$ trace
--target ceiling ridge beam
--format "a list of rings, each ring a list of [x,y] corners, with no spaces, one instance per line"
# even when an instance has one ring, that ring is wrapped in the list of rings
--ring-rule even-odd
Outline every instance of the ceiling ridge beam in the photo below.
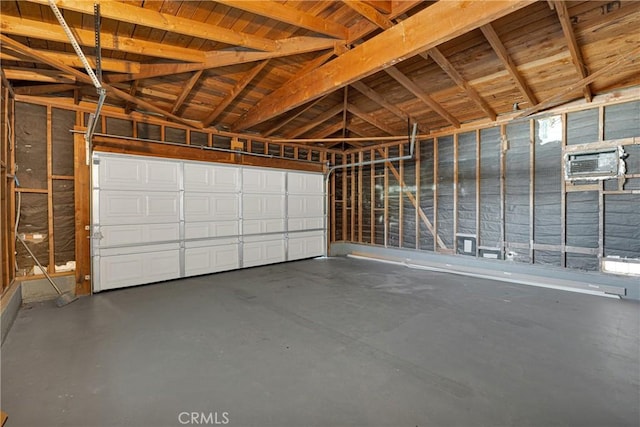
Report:
[[[101,37],[101,48],[148,56],[192,62],[202,62],[206,61],[205,52],[163,44],[161,43],[139,40],[130,37],[116,36],[111,34],[103,33]],[[60,25],[7,15],[3,15],[0,21],[0,29],[2,33],[64,43],[69,45],[69,40]],[[72,30],[76,39],[80,45],[93,48],[95,43],[95,32],[74,27]]]
[[[120,2],[102,1],[100,5],[100,18],[105,18],[189,36],[237,46],[241,46],[253,49],[265,51],[275,50],[277,46],[276,41],[233,30],[204,22],[194,20],[164,13],[149,9]],[[64,9],[94,16],[94,3],[84,0],[55,0],[57,7]],[[48,0],[27,0],[34,3],[48,5]]]
[[[555,0],[554,4],[557,15],[560,22],[565,39],[566,39],[571,56],[573,62],[580,79],[584,79],[588,74],[588,70],[576,38],[570,19],[570,17],[567,6],[565,2]],[[589,85],[587,85],[582,89],[586,101],[591,102],[593,97],[591,89]]]
[[[203,122],[204,127],[209,127],[211,124],[224,110],[246,87],[265,67],[269,61],[268,59],[257,64],[238,81],[231,91],[216,107]]]
[[[39,53],[33,49],[18,42],[3,34],[0,34],[0,43],[10,47],[20,53],[27,55],[52,67],[72,75],[78,80],[92,85],[93,83],[90,77],[84,73],[46,56]],[[103,88],[113,95],[123,100],[131,102],[146,109],[172,119],[178,121],[191,127],[202,128],[202,124],[199,122],[188,120],[170,113],[150,103],[134,97],[123,91],[112,86],[107,83],[103,83]]]
[[[456,128],[460,128],[460,121],[456,118],[444,108],[428,94],[422,90],[419,86],[403,73],[393,66],[386,69],[385,70],[388,74],[415,96],[428,106],[435,112]]]
[[[509,73],[515,82],[517,87],[527,102],[533,106],[539,102],[517,68],[495,30],[491,24],[488,23],[480,27],[482,32],[494,51]]]
[[[256,106],[245,113],[234,125],[234,130],[247,129],[301,105],[412,56],[418,53],[429,49],[530,4],[536,0],[511,0],[484,2],[470,2],[462,0],[450,0],[433,4],[391,28],[355,47],[322,66],[299,78],[275,90],[261,100]],[[425,26],[424,22],[432,22],[430,26]],[[456,16],[455,20],[450,19],[451,15]]]
[[[271,1],[221,0],[216,0],[216,2],[221,4],[285,23],[340,39],[346,39],[348,35],[348,29],[337,23],[294,8],[289,6]]]

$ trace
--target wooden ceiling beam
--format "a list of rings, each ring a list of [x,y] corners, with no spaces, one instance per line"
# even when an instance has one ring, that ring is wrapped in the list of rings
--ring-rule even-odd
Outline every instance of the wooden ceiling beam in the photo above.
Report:
[[[226,66],[252,62],[281,57],[329,49],[333,49],[336,41],[331,39],[306,37],[295,37],[278,42],[278,47],[277,51],[267,52],[225,51],[211,51],[205,53],[205,57],[201,63],[157,64],[141,64],[141,72],[137,74],[125,74],[105,76],[105,81],[113,83],[141,79],[152,78],[206,69],[219,68]]]
[[[411,118],[409,114],[405,112],[393,104],[389,102],[381,95],[372,89],[361,81],[356,81],[351,84],[351,86],[360,92],[372,101],[389,111],[401,119],[405,121]]]
[[[398,132],[391,128],[386,125],[386,124],[375,118],[370,114],[365,112],[356,106],[352,104],[348,104],[348,111],[355,115],[355,116],[381,130],[390,135],[397,135]]]
[[[414,82],[395,67],[391,66],[385,70],[388,74],[415,96],[423,102],[439,115],[456,128],[460,128],[460,122],[429,95],[425,92]]]
[[[203,122],[204,127],[209,127],[211,124],[224,110],[254,79],[265,67],[268,64],[269,60],[264,60],[250,69],[243,78],[238,81],[231,91],[216,107]]]
[[[15,80],[39,82],[72,84],[76,82],[76,78],[71,74],[62,72],[55,70],[32,68],[10,67],[3,67],[7,80]]]
[[[554,6],[560,22],[571,56],[573,62],[580,79],[586,78],[588,74],[587,67],[576,39],[571,22],[570,17],[566,3],[563,1],[554,1]],[[586,101],[591,102],[593,97],[591,89],[589,85],[586,85],[582,90]]]
[[[350,44],[363,38],[379,28],[379,27],[368,20],[363,20],[349,28],[349,36],[347,42]],[[393,10],[387,17],[390,21],[400,16],[419,4],[423,2],[423,0],[410,0],[408,1],[398,1],[394,3]]]
[[[509,73],[515,82],[519,90],[527,102],[532,106],[538,103],[537,99],[528,85],[518,70],[515,64],[512,60],[505,47],[491,24],[488,23],[480,27],[482,32],[494,51]]]
[[[343,0],[344,5],[345,4],[358,13],[374,24],[383,29],[388,29],[392,27],[393,23],[385,16],[376,10],[376,8],[368,4],[363,1],[353,0]]]
[[[309,139],[322,139],[327,137],[341,130],[343,126],[342,120],[341,120],[336,123],[326,128],[318,130],[318,131],[309,135]]]
[[[107,71],[127,73],[138,73],[140,70],[140,63],[136,62],[102,57],[101,64],[103,70]],[[45,55],[56,59],[66,65],[76,68],[85,68],[81,61],[75,53],[52,51],[46,51],[35,49]],[[0,57],[4,61],[25,61],[24,55],[15,54],[7,50],[0,51]],[[95,57],[91,56],[86,56],[90,65],[95,69]],[[31,62],[33,58],[27,58],[26,61]]]
[[[340,39],[345,40],[348,35],[348,29],[340,24],[316,16],[289,6],[272,1],[222,0],[216,0],[216,2],[231,7],[285,23]]]
[[[202,62],[206,61],[205,52],[137,39],[115,35],[107,33],[101,33],[101,45],[102,49],[119,51],[161,58],[191,62]],[[69,41],[60,24],[47,23],[37,20],[26,19],[8,15],[3,15],[0,24],[1,33],[64,43],[68,45]],[[71,29],[80,45],[93,48],[95,43],[95,32],[78,28]]]
[[[492,121],[496,121],[497,114],[493,109],[479,94],[459,73],[436,46],[425,53],[421,53],[421,56],[426,58],[431,57],[460,88],[465,91],[468,97],[479,107],[483,110]]]
[[[18,42],[3,34],[0,34],[0,43],[11,48],[19,53],[32,57],[36,60],[44,63],[59,70],[72,75],[78,81],[92,85],[92,80],[87,74],[61,63],[38,52],[33,49]],[[144,109],[154,112],[192,127],[198,128],[202,128],[202,123],[184,119],[147,102],[132,96],[125,92],[106,83],[103,83],[103,88],[113,95],[120,99],[134,103]]]
[[[393,10],[393,5],[394,1],[390,0],[364,0],[364,4],[365,3],[376,8],[379,12],[387,14],[391,14]]]
[[[318,115],[316,118],[310,121],[304,126],[297,128],[285,135],[285,138],[295,138],[311,130],[321,124],[332,118],[343,111],[343,105],[344,104],[340,103]]]
[[[47,95],[51,94],[64,92],[73,90],[78,89],[78,85],[72,84],[51,84],[47,85],[22,86],[14,88],[14,93],[18,95],[36,96],[37,95]]]
[[[199,80],[205,70],[199,70],[194,73],[189,79],[184,86],[180,94],[176,100],[171,110],[171,113],[176,113],[182,105],[187,97],[191,92]]]
[[[452,0],[435,3],[382,33],[364,42],[324,65],[274,91],[263,99],[253,108],[244,114],[234,125],[234,130],[247,129],[305,103],[335,90],[421,52],[429,49],[530,4],[535,0],[513,0],[482,2],[471,2],[460,0]],[[426,27],[425,23],[430,21],[431,25]],[[457,17],[452,21],[451,16]]]
[[[138,25],[193,37],[264,51],[271,51],[277,48],[275,40],[268,39],[199,21],[159,12],[154,10],[125,3],[110,1],[101,1],[100,6],[100,13],[101,17],[131,24]],[[61,9],[69,10],[93,16],[94,12],[94,4],[85,0],[55,0],[57,6]],[[48,0],[27,0],[39,4],[48,5]]]
[[[140,80],[136,80],[132,82],[131,81],[128,94],[135,97],[138,89],[139,81]],[[125,112],[126,114],[130,114],[135,108],[135,104],[129,103],[131,102],[126,102],[125,105]]]

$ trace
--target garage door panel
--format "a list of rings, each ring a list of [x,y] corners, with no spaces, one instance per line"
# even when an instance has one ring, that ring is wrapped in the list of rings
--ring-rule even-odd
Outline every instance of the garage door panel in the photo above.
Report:
[[[322,229],[324,226],[324,217],[316,217],[314,218],[290,218],[288,221],[288,231],[298,231],[305,230]]]
[[[239,233],[239,221],[220,221],[216,222],[191,222],[185,224],[185,239],[191,239],[206,238],[230,236],[237,236]]]
[[[288,217],[316,217],[323,216],[324,208],[324,197],[321,195],[290,195],[288,199]]]
[[[240,171],[238,168],[191,163],[184,163],[184,187],[185,191],[216,192],[216,193],[229,192],[238,192],[240,189]]]
[[[250,242],[245,242],[243,248],[243,267],[249,267],[276,263],[285,261],[285,243],[283,239],[279,240],[274,240]]]
[[[147,243],[166,241],[178,241],[180,237],[179,234],[179,223],[171,223],[169,224],[156,224],[124,225],[102,226],[99,229],[101,237],[99,240],[99,246],[104,247],[124,245],[141,245]]]
[[[290,260],[301,259],[320,256],[324,254],[324,232],[314,232],[312,233],[306,233],[294,234],[289,237],[288,246],[288,259]]]
[[[285,203],[285,196],[283,195],[270,194],[258,195],[249,195],[245,194],[243,197],[243,219],[269,219],[282,218],[284,217]]]
[[[152,191],[162,191],[173,190],[177,191],[179,188],[179,164],[174,162],[153,160],[143,158],[131,157],[119,157],[105,156],[101,158],[99,166],[99,185],[101,189],[113,189],[121,191],[137,190]]]
[[[245,168],[247,169],[243,169],[243,175],[242,179],[243,183],[243,192],[248,193],[285,193],[285,172],[270,170]]]
[[[302,194],[306,195],[313,194],[323,194],[324,192],[323,175],[315,174],[289,172],[288,177],[288,190],[289,194]]]
[[[285,231],[285,223],[283,219],[273,219],[271,220],[247,220],[243,221],[243,234],[246,235],[262,234],[266,233],[283,232]]]
[[[239,252],[238,243],[221,245],[206,247],[191,248],[185,250],[185,271],[186,275],[192,275],[207,274],[217,272],[230,270],[239,268]]]
[[[105,225],[130,224],[159,223],[179,222],[179,198],[178,193],[159,192],[149,193],[145,193],[141,191],[131,192],[125,192],[101,190],[99,198],[99,223]]]
[[[219,193],[185,193],[184,200],[184,205],[185,221],[237,220],[239,216],[239,204],[238,200],[239,196],[235,194]]]
[[[180,277],[179,254],[178,249],[173,251],[151,252],[135,254],[108,256],[103,256],[99,257],[100,290],[105,290],[154,282],[173,279]]]

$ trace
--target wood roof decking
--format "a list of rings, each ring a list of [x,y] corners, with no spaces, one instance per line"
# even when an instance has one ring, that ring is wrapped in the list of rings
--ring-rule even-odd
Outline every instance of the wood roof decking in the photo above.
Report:
[[[591,97],[612,90],[640,85],[640,63],[635,56],[622,61],[614,70],[566,95],[561,91],[640,47],[640,1],[528,1],[508,0],[478,7],[469,2],[377,1],[235,1],[153,1],[101,2],[104,80],[113,88],[106,102],[133,110],[151,112],[189,124],[279,138],[320,138],[324,137],[406,135],[408,118],[418,123],[423,134],[476,121],[491,121],[498,115],[512,112],[514,104],[526,112],[561,94],[559,102]],[[66,67],[84,72],[46,0],[0,1],[0,33],[34,51],[2,43],[2,71],[18,93],[70,97],[74,94],[88,100],[96,100],[95,90]],[[93,2],[78,0],[55,0],[91,62],[93,54]]]

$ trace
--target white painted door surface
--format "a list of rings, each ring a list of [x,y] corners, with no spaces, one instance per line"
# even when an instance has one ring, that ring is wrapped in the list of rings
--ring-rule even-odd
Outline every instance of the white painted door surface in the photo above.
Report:
[[[325,253],[324,180],[321,174],[236,166],[104,153],[95,153],[93,163],[92,234],[93,284],[95,292],[111,289],[285,261],[319,256]]]

